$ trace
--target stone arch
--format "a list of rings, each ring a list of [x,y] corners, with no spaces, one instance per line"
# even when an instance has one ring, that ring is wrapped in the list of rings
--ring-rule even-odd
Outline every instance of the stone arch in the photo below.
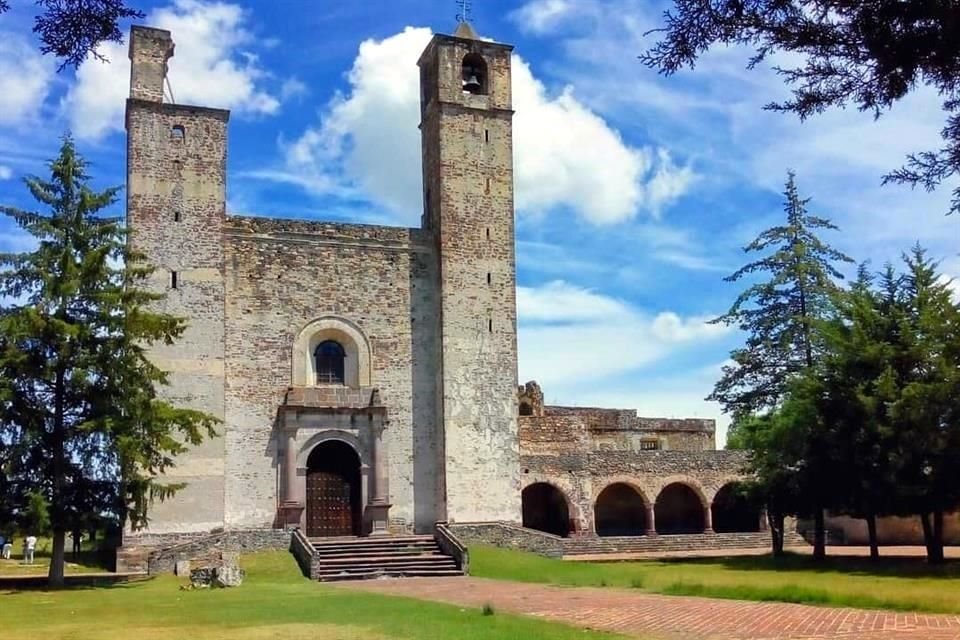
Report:
[[[465,55],[462,61],[461,68],[462,82],[463,90],[470,93],[480,95],[486,95],[488,92],[488,73],[487,64],[483,56],[474,52]]]
[[[306,497],[305,506],[306,532],[308,536],[338,536],[361,535],[363,524],[363,487],[360,452],[342,439],[330,438],[311,448],[306,461]]]
[[[645,534],[648,529],[647,514],[648,502],[642,491],[631,482],[609,482],[598,494],[594,502],[594,529],[598,536],[633,536]]]
[[[711,505],[713,530],[719,533],[750,532],[756,532],[760,530],[760,506],[740,491],[742,486],[740,481],[731,481],[723,485],[716,493]]]
[[[307,466],[307,460],[312,450],[323,443],[334,440],[343,442],[353,448],[356,452],[359,458],[361,470],[365,473],[369,465],[369,457],[365,448],[359,438],[350,432],[339,430],[325,430],[313,434],[305,441],[299,449],[297,455],[297,469],[305,469]]]
[[[316,382],[314,351],[319,344],[328,340],[337,341],[343,348],[346,355],[344,362],[344,385],[354,388],[372,386],[372,380],[370,344],[363,332],[354,324],[344,319],[330,316],[314,319],[300,330],[294,342],[292,353],[292,386],[315,386]]]
[[[569,498],[562,489],[549,482],[538,481],[526,485],[521,492],[522,510],[522,522],[524,527],[535,529],[556,535],[566,537],[574,530],[571,505]]]
[[[702,490],[683,481],[676,481],[665,485],[658,494],[654,508],[656,530],[658,534],[674,534],[703,533],[706,527],[705,514],[707,503],[704,498]]]

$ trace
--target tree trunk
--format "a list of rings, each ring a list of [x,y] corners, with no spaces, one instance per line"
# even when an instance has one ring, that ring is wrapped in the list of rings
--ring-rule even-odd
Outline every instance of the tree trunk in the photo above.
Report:
[[[936,564],[941,564],[945,561],[944,554],[943,531],[943,511],[939,509],[933,512],[932,541],[932,549],[933,553],[931,561]]]
[[[53,545],[48,576],[48,585],[52,588],[59,588],[64,586],[65,546],[66,531],[60,527],[53,530]]]
[[[772,551],[773,557],[781,557],[784,553],[784,515],[776,512],[768,511],[768,523],[771,536]]]
[[[870,556],[872,561],[878,561],[880,557],[878,541],[876,515],[873,513],[868,513],[866,516],[868,531],[870,550]]]
[[[824,512],[823,508],[817,507],[814,512],[814,545],[813,558],[816,560],[824,560],[826,557],[826,542]]]
[[[53,531],[53,548],[48,575],[48,587],[53,588],[60,588],[64,586],[65,547],[64,504],[65,473],[64,466],[65,449],[64,445],[65,435],[64,413],[65,389],[65,375],[61,367],[56,373],[54,407],[54,419],[52,443],[52,470],[51,523]]]

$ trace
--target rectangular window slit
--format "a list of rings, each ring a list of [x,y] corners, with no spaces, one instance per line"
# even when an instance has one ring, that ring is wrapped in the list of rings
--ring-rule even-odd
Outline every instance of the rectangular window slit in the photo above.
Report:
[[[488,228],[486,228],[486,239],[489,240],[490,240],[490,229]]]
[[[181,219],[181,215],[179,211],[175,211],[174,214],[174,220],[175,222],[179,222]]]
[[[488,322],[488,331],[492,333],[492,319],[489,319]]]
[[[177,271],[171,271],[171,281],[170,279],[172,289],[177,289],[178,287],[178,275]]]
[[[485,142],[488,143],[490,142],[490,138],[489,131],[488,129],[485,129]]]
[[[492,277],[490,272],[488,272],[487,275],[487,281],[488,285],[492,283]]]

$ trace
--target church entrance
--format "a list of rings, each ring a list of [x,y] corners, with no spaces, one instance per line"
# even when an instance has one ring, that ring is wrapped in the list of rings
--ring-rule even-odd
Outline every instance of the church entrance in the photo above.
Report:
[[[307,461],[306,498],[306,528],[308,537],[348,536],[360,535],[362,515],[360,461],[356,452],[350,445],[338,440],[331,440],[320,444],[311,451]]]

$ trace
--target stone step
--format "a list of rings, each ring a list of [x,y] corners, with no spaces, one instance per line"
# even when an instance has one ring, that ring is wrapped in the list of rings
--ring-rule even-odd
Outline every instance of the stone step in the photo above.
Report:
[[[424,556],[438,555],[443,556],[442,551],[438,548],[431,548],[408,551],[372,550],[358,553],[347,550],[340,550],[323,553],[318,553],[315,557],[324,561],[328,559],[359,558],[396,557],[406,558]]]
[[[326,546],[338,545],[361,546],[375,544],[406,544],[423,542],[432,543],[435,541],[431,535],[416,535],[414,536],[389,536],[367,537],[342,537],[332,538],[314,537],[308,539],[315,548]]]
[[[448,559],[453,560],[448,556],[439,553],[435,554],[401,555],[387,555],[359,557],[355,556],[350,557],[320,558],[319,562],[323,565],[335,566],[344,565],[348,566],[352,564],[367,563],[390,564],[401,564],[406,562],[419,561],[427,561]]]
[[[382,571],[405,571],[409,570],[458,569],[455,562],[451,559],[447,562],[418,562],[386,564],[380,563],[357,563],[349,565],[336,566],[330,565],[319,565],[318,570],[320,574],[328,573],[351,572]]]
[[[436,542],[426,542],[398,545],[386,545],[382,544],[370,545],[326,545],[313,548],[319,553],[332,553],[339,552],[362,553],[373,551],[407,552],[434,549],[437,547]]]
[[[384,571],[381,570],[358,572],[320,573],[319,580],[324,582],[367,579],[388,578],[421,577],[452,577],[464,575],[462,571],[458,569],[416,569],[412,570]]]

